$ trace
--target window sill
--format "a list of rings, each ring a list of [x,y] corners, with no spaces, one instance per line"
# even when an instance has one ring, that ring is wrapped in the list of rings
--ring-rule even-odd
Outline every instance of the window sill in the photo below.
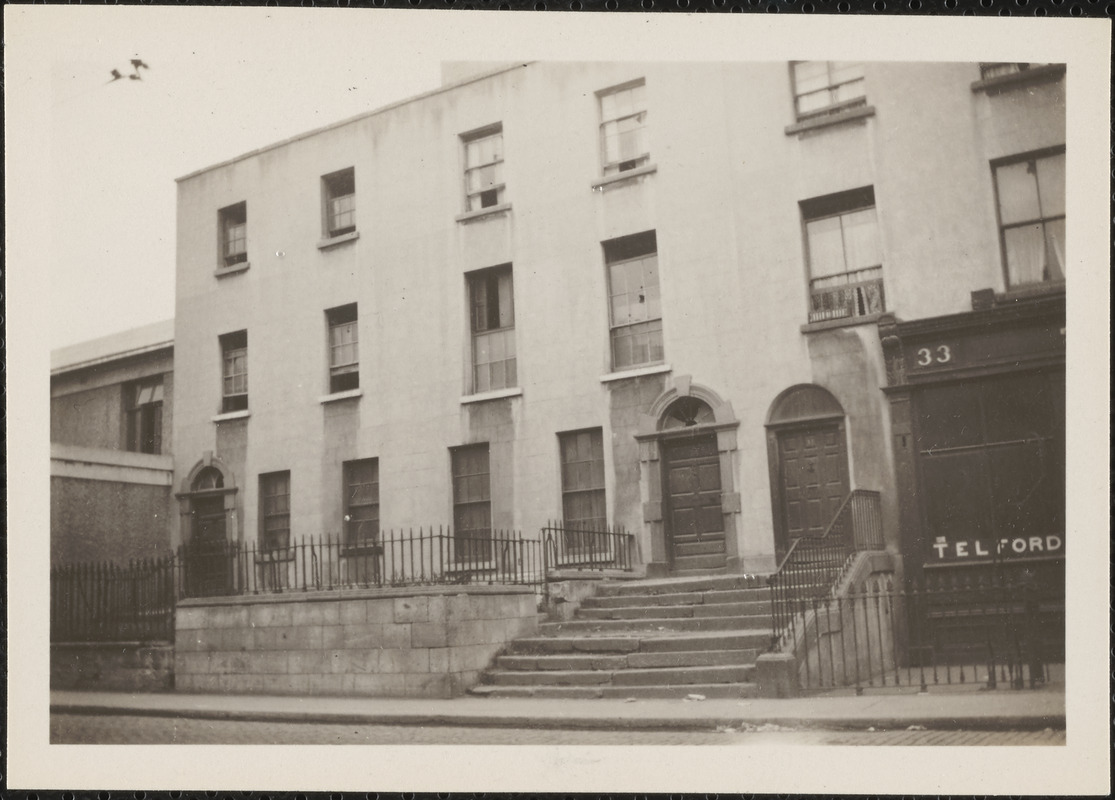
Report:
[[[878,313],[852,317],[846,317],[803,324],[799,330],[803,333],[810,333],[840,328],[851,327],[876,323],[886,312]]]
[[[468,223],[480,219],[506,214],[511,211],[511,203],[503,203],[497,205],[463,213],[456,216],[455,221],[459,223]]]
[[[1009,288],[1004,293],[996,293],[993,298],[996,305],[1010,304],[1032,298],[1049,295],[1064,294],[1066,290],[1066,283],[1063,279],[1059,281],[1050,281],[1019,285]]]
[[[358,398],[362,396],[363,392],[361,388],[354,389],[331,393],[323,396],[319,397],[319,403],[325,404],[348,399]]]
[[[316,245],[319,250],[326,250],[341,244],[355,240],[359,237],[359,230],[321,240]]]
[[[496,390],[463,396],[459,399],[462,405],[499,399],[522,396],[522,387],[513,387],[511,388]]]
[[[250,415],[250,410],[239,410],[241,411],[226,412],[218,414],[212,417],[212,421],[216,423],[248,418]]]
[[[215,277],[220,278],[245,272],[250,268],[250,263],[246,261],[241,263],[226,267],[218,267],[213,273]]]
[[[620,380],[671,372],[673,367],[668,364],[656,364],[607,374],[600,377],[600,383],[607,383]]]
[[[834,113],[826,114],[801,120],[785,128],[786,135],[793,135],[870,117],[875,115],[875,107],[871,105],[855,107]]]
[[[594,181],[591,185],[592,191],[602,191],[609,187],[647,175],[656,173],[658,166],[654,163],[650,163],[641,167],[611,175]]]
[[[1054,64],[1034,68],[1019,72],[973,82],[970,89],[975,93],[982,92],[989,94],[994,94],[1045,82],[1050,82],[1060,79],[1064,74],[1066,68],[1064,64]]]

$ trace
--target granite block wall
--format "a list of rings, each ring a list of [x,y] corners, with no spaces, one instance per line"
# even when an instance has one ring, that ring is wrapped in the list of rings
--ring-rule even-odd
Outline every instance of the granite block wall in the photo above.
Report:
[[[439,697],[455,697],[479,681],[480,673],[510,640],[538,631],[537,597],[529,587],[424,587],[404,590],[392,589],[186,600],[178,606],[176,621],[175,685],[179,691],[245,693]]]
[[[161,691],[174,689],[174,646],[169,644],[109,643],[102,644],[65,643],[51,645],[50,666],[50,685],[52,689],[76,689],[106,691]]]

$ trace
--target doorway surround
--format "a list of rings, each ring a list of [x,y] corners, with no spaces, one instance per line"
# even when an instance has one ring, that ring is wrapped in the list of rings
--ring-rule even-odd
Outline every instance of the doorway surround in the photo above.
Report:
[[[725,566],[727,573],[737,573],[743,570],[739,540],[741,503],[735,468],[738,421],[730,404],[710,388],[692,382],[690,375],[673,376],[641,419],[635,437],[639,445],[640,489],[643,505],[644,534],[649,540],[649,556],[646,561],[647,577],[663,577],[670,573],[670,554],[664,517],[664,497],[663,450],[667,441],[714,435],[722,485],[721,510],[724,516]],[[712,413],[712,419],[690,420],[679,427],[671,422],[671,410],[681,398],[694,398],[706,405]]]

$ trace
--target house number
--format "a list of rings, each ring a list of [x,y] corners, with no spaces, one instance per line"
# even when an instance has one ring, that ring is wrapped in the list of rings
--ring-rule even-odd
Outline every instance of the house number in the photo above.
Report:
[[[951,351],[948,345],[941,345],[934,348],[921,348],[917,351],[918,357],[917,365],[923,367],[928,366],[934,363],[942,364],[950,362],[952,356]]]

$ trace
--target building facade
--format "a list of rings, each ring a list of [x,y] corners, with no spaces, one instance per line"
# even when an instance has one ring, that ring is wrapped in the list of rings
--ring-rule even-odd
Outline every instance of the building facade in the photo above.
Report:
[[[53,351],[51,370],[51,560],[57,564],[108,560],[118,563],[164,555],[171,546],[171,524],[173,463],[170,444],[173,411],[173,322],[169,320]]]
[[[173,541],[237,541],[277,549],[305,534],[367,539],[380,529],[444,524],[469,537],[504,528],[535,536],[549,518],[589,526],[618,525],[635,534],[639,561],[651,575],[707,569],[772,572],[795,537],[821,534],[853,489],[878,491],[886,548],[914,565],[994,563],[1018,556],[1058,564],[1064,549],[1064,67],[1058,65],[797,62],[712,64],[529,63],[473,74],[429,93],[209,167],[178,180]]]

